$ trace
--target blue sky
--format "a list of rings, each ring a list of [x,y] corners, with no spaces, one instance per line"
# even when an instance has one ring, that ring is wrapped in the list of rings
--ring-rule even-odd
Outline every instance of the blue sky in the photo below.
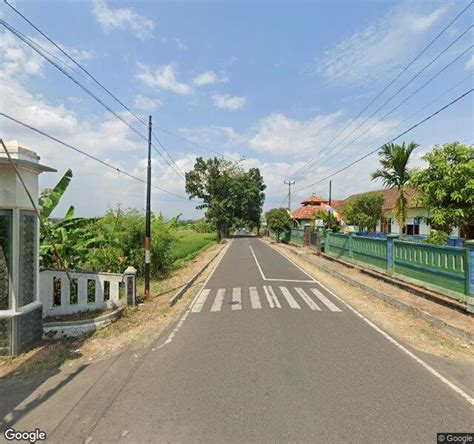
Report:
[[[155,125],[236,159],[245,156],[244,167],[260,167],[268,187],[266,208],[281,205],[285,195],[283,179],[296,176],[294,203],[312,192],[327,194],[327,182],[308,186],[375,148],[473,86],[472,28],[462,38],[359,129],[354,129],[472,24],[474,7],[465,12],[409,70],[331,144],[327,145],[404,66],[469,3],[465,1],[441,2],[338,1],[172,2],[150,1],[15,1],[11,3],[67,50],[135,112],[145,117],[152,113]],[[3,28],[0,32],[1,84],[1,110],[141,177],[145,177],[146,144],[75,85]],[[58,214],[68,205],[75,204],[79,215],[100,215],[109,204],[144,208],[144,186],[1,118],[0,133],[7,140],[14,139],[35,149],[46,163],[58,169],[59,174],[43,174],[40,186],[49,187],[67,167],[72,167],[75,176]],[[401,139],[420,143],[412,166],[422,165],[420,157],[434,145],[456,140],[473,143],[472,95]],[[333,178],[333,198],[343,198],[353,193],[381,186],[370,182],[368,174],[376,168],[377,156],[372,156]],[[156,129],[156,133],[183,171],[190,169],[196,156],[210,153]],[[193,204],[160,192],[153,192],[153,209],[171,217],[180,212],[187,217],[200,216]],[[153,163],[155,185],[184,196],[184,184],[158,156]],[[62,59],[58,52],[2,2],[0,17]],[[379,119],[465,50],[466,54],[384,120]],[[77,77],[145,135],[146,130],[91,83]],[[314,162],[295,175],[311,157],[323,149]]]

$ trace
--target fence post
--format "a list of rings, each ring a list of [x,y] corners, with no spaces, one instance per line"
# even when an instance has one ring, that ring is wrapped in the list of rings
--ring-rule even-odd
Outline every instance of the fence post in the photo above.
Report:
[[[137,270],[133,266],[129,266],[124,273],[124,277],[126,285],[127,306],[131,306],[135,305],[136,301],[136,276]]]
[[[311,246],[310,245],[311,228],[310,224],[305,224],[304,226],[303,245],[303,246],[307,247]]]
[[[469,240],[465,241],[466,251],[466,256],[465,281],[465,291],[466,295],[467,311],[474,314],[474,240]]]
[[[348,233],[348,248],[349,258],[353,259],[353,233]]]
[[[395,234],[387,234],[387,237],[386,241],[387,243],[386,248],[387,270],[388,275],[392,275],[394,271],[394,240],[399,236]]]
[[[325,250],[324,251],[326,254],[330,252],[330,230],[327,230],[325,234],[325,242],[324,246]]]

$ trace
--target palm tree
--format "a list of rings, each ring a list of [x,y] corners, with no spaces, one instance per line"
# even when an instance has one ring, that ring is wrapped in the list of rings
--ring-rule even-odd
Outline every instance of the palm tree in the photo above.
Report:
[[[404,141],[401,146],[391,143],[385,145],[379,150],[380,163],[383,167],[375,171],[371,176],[372,180],[381,179],[385,186],[392,189],[397,189],[399,193],[393,210],[395,218],[400,228],[401,235],[406,224],[407,210],[407,200],[404,194],[410,179],[410,172],[408,168],[408,164],[410,156],[413,150],[419,146],[416,142],[411,142],[406,146]]]

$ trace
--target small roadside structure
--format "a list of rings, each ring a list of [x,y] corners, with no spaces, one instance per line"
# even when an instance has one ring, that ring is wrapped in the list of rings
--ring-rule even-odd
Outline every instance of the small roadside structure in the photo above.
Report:
[[[26,192],[2,146],[0,146],[0,355],[18,354],[41,339],[43,334],[42,325],[42,303],[39,296],[39,225],[34,209]],[[56,172],[53,168],[40,164],[40,158],[33,150],[21,145],[16,141],[6,142],[7,148],[18,171],[25,183],[34,201],[38,202],[38,176],[44,172]]]
[[[341,202],[340,200],[331,200],[331,206],[328,201],[330,200],[318,195],[311,194],[308,198],[301,202],[301,206],[292,212],[292,219],[294,227],[303,229],[305,225],[309,224],[313,221],[314,217],[314,213],[320,210],[326,211],[330,211],[339,207]],[[336,213],[336,217],[338,218]]]

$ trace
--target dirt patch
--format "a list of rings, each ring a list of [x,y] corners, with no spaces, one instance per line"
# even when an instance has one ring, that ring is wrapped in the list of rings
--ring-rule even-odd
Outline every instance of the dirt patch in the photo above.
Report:
[[[179,302],[172,307],[169,306],[169,299],[221,249],[223,245],[214,245],[204,251],[198,256],[185,264],[183,268],[173,271],[171,275],[165,279],[151,282],[151,299],[134,307],[130,307],[125,310],[123,316],[111,325],[88,336],[57,341],[44,341],[31,350],[15,357],[0,357],[0,378],[32,371],[42,371],[52,369],[59,369],[66,365],[71,366],[82,363],[106,358],[119,352],[126,347],[139,348],[146,346],[158,338],[164,329],[183,312],[197,292],[213,268],[209,266],[205,271],[190,288]],[[137,296],[143,295],[144,286],[143,282],[137,282]]]
[[[467,343],[443,331],[437,329],[427,322],[413,314],[397,308],[371,295],[365,293],[363,289],[356,287],[322,270],[318,266],[309,263],[301,257],[301,249],[271,242],[273,247],[289,257],[316,279],[325,285],[369,319],[389,333],[414,349],[440,357],[465,362],[474,363],[474,347]],[[392,296],[407,301],[413,301],[414,295],[377,279],[359,273],[357,276],[363,283]],[[472,329],[472,319],[446,307],[439,306],[433,302],[418,297],[420,307],[433,314],[439,310],[451,312],[445,314],[451,321],[455,319],[459,322],[471,324],[465,326]],[[348,274],[349,268],[317,257],[317,261],[321,261],[326,267],[330,266],[343,274]],[[351,278],[356,277],[351,274]]]

